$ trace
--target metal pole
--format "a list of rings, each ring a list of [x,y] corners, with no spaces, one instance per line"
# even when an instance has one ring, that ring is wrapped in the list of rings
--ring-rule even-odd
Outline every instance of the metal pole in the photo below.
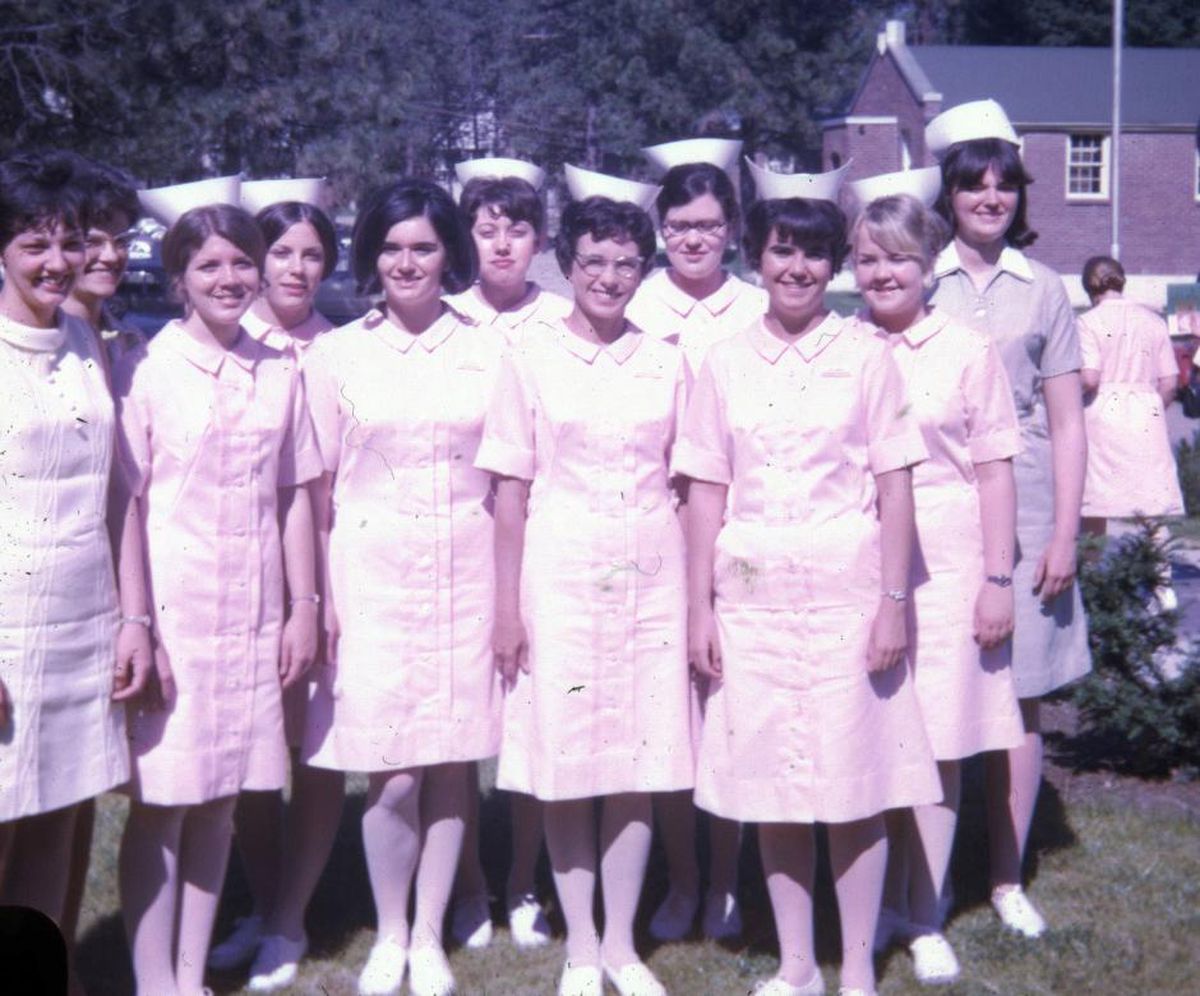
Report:
[[[1111,148],[1111,250],[1110,255],[1115,259],[1120,259],[1120,201],[1121,97],[1121,77],[1123,36],[1124,0],[1113,0],[1112,59],[1112,125]]]

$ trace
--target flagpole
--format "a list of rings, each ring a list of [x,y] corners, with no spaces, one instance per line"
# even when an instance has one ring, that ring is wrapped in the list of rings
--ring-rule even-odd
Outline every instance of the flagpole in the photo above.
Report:
[[[1121,80],[1123,37],[1124,0],[1113,0],[1112,57],[1112,119],[1110,192],[1111,212],[1111,257],[1120,260],[1120,183],[1121,115]]]

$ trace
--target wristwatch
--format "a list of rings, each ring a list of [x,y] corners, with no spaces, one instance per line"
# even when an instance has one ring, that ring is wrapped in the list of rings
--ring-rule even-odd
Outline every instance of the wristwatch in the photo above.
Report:
[[[987,583],[991,583],[1001,588],[1006,588],[1011,587],[1013,580],[1011,575],[987,575],[985,579]]]

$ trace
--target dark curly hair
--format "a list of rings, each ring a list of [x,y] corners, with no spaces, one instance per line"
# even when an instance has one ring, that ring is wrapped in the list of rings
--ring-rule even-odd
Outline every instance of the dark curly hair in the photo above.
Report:
[[[593,196],[581,201],[572,201],[563,210],[554,244],[556,257],[563,275],[569,275],[580,238],[586,234],[596,241],[611,239],[634,242],[643,261],[642,268],[643,275],[653,267],[656,242],[653,224],[645,211],[631,202],[617,202],[605,197]]]

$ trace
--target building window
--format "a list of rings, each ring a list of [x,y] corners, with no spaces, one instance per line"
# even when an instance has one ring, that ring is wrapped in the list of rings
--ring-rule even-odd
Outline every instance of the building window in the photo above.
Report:
[[[1068,199],[1105,199],[1108,195],[1109,153],[1109,137],[1098,134],[1072,134],[1067,137],[1066,188]]]

